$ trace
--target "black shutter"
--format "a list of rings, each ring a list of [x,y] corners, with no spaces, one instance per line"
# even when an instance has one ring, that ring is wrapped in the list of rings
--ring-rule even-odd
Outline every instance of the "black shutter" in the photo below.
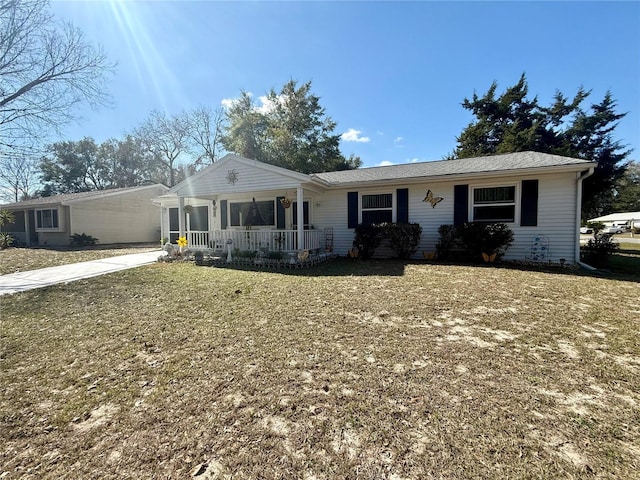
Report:
[[[454,185],[454,225],[458,226],[468,222],[468,210],[469,190],[468,185]]]
[[[281,200],[285,198],[284,196],[276,197],[276,225],[277,229],[283,230],[286,228],[285,221],[285,209],[282,204]]]
[[[521,205],[521,209],[520,226],[537,226],[538,202],[538,180],[522,180]]]
[[[228,216],[227,207],[227,200],[221,200],[220,203],[221,225],[221,229],[226,229],[228,224],[228,219],[227,214]]]
[[[358,192],[348,192],[348,228],[356,228],[358,224]]]
[[[397,205],[396,220],[397,223],[409,223],[409,207],[408,188],[404,188],[402,189],[397,189],[396,194]]]

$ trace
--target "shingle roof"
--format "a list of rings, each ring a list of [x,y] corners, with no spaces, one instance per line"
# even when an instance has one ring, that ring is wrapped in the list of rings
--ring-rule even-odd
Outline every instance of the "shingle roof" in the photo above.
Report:
[[[341,171],[314,174],[313,176],[333,185],[353,183],[441,176],[490,172],[498,172],[547,167],[576,165],[586,168],[595,164],[586,160],[528,151],[515,153],[469,158],[415,163]]]
[[[87,200],[134,190],[148,187],[153,185],[147,186],[129,187],[112,189],[98,190],[88,192],[72,193],[55,195],[47,197],[40,197],[19,202],[0,205],[0,208],[5,209],[19,208],[43,205],[63,204],[70,201],[81,200]]]

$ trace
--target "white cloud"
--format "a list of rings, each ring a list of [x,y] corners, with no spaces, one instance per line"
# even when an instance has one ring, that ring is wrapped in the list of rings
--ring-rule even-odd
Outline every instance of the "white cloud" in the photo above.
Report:
[[[272,112],[275,108],[277,102],[281,103],[284,101],[284,97],[279,94],[274,102],[266,96],[260,96],[259,99],[261,105],[257,106],[255,110],[259,113],[263,114],[267,114]]]
[[[221,100],[221,104],[225,110],[229,110],[230,109],[237,103],[238,99],[236,98],[226,98]]]
[[[362,131],[351,128],[349,130],[341,135],[341,139],[347,142],[355,142],[366,143],[370,142],[370,137],[360,136]]]
[[[387,160],[385,160],[375,165],[376,166],[388,166],[395,165],[395,163]]]
[[[399,136],[394,139],[394,144],[396,144],[396,145],[401,143],[402,141],[403,143],[404,138],[401,136]]]

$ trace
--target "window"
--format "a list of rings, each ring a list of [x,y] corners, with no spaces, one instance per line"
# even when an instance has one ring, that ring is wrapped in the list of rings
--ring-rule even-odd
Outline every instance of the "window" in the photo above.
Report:
[[[385,194],[362,195],[362,223],[365,224],[392,223],[393,219],[393,197],[391,193]]]
[[[477,222],[515,222],[515,186],[486,187],[473,189],[473,220]]]
[[[230,226],[275,226],[275,204],[273,200],[268,201],[254,201],[230,203]]]
[[[46,230],[59,229],[58,209],[47,209],[45,210],[36,210],[36,228],[42,230]]]
[[[303,225],[304,229],[309,229],[309,202],[304,200],[303,205]],[[292,216],[293,224],[294,228],[297,228],[297,202],[293,202],[292,207]]]
[[[192,212],[189,217],[190,217],[190,229],[194,231],[205,231],[205,232],[209,230],[208,221],[208,208],[209,207],[205,206],[192,207]]]

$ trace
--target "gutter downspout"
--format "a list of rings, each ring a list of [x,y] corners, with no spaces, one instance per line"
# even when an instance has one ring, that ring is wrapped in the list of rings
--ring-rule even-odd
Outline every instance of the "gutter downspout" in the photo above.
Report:
[[[578,227],[576,235],[575,256],[575,262],[582,267],[588,270],[595,271],[595,268],[585,263],[581,262],[580,257],[580,232],[579,228],[581,224],[582,185],[583,180],[593,175],[595,167],[590,167],[588,170],[580,174],[577,179],[576,220]]]

